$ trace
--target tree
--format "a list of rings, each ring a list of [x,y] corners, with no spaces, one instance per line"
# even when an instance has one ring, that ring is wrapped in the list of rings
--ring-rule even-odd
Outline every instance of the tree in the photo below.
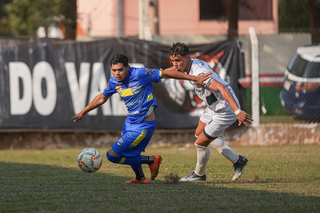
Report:
[[[13,0],[12,2],[6,3],[2,5],[3,15],[0,20],[0,35],[8,35],[18,37],[35,37],[37,29],[41,26],[45,27],[47,29],[52,23],[56,23],[58,19],[61,22],[56,24],[69,25],[75,21],[69,16],[67,9],[69,4],[64,0]]]
[[[65,29],[65,38],[68,39],[74,39],[76,38],[76,34],[77,8],[76,0],[66,0],[66,6],[64,9],[65,19],[64,23]]]
[[[309,0],[308,3],[309,3],[310,17],[310,29],[312,44],[319,43],[320,45],[320,0]]]
[[[308,4],[308,0],[278,0],[279,20],[279,32],[309,32],[310,21],[310,17]]]
[[[228,25],[229,23],[228,32],[228,37],[231,38],[238,38],[238,28],[239,10],[239,0],[228,0],[228,9],[229,7],[228,16]]]

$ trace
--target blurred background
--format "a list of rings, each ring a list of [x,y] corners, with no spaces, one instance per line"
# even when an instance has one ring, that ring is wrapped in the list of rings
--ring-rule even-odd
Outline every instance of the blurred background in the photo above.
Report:
[[[106,42],[110,39],[116,39],[121,43],[128,39],[136,45],[141,41],[148,41],[130,52],[149,46],[147,50],[166,48],[177,41],[186,43],[195,49],[200,48],[204,50],[207,44],[219,44],[224,41],[236,41],[239,52],[239,74],[230,75],[232,83],[239,85],[239,90],[244,102],[242,107],[255,116],[256,124],[311,123],[319,122],[320,118],[320,6],[320,0],[166,0],[12,0],[0,0],[0,53],[3,65],[1,69],[4,74],[0,75],[0,82],[2,90],[6,90],[3,85],[10,87],[3,82],[8,80],[9,62],[3,61],[6,51],[17,44],[9,46],[13,40],[17,43],[25,41],[29,42],[26,46],[30,47],[30,42],[46,40],[47,45],[54,41],[67,46],[57,48],[58,52],[71,45],[90,44],[90,42]],[[23,126],[6,126],[4,117],[8,118],[14,114],[8,112],[10,99],[3,98],[0,102],[2,117],[0,128],[9,129],[24,129]],[[258,73],[258,90],[253,87],[254,72]],[[194,55],[209,55],[208,51],[195,51]],[[80,65],[76,65],[77,78],[80,78]],[[132,62],[137,64],[142,63],[132,55]],[[253,106],[257,106],[258,114],[254,112]],[[108,64],[104,62],[105,71],[108,69]],[[16,122],[23,118],[15,116]],[[23,93],[20,85],[20,100]],[[253,96],[254,91],[258,91],[258,96]],[[76,56],[79,50],[74,47]],[[42,83],[45,92],[46,83]],[[106,71],[107,80],[110,74]],[[37,107],[33,103],[31,109]],[[191,129],[189,126],[181,129]],[[59,43],[52,43],[53,47]],[[101,43],[94,43],[98,47]],[[26,129],[35,129],[30,126]],[[100,57],[97,61],[103,61]],[[221,62],[225,69],[225,63]],[[161,45],[156,47],[152,44]]]

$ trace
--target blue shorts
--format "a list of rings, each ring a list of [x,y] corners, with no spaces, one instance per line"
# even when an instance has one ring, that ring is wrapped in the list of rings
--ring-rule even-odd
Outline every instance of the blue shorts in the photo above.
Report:
[[[136,124],[130,124],[128,119],[126,119],[122,129],[122,135],[118,140],[117,142],[112,145],[112,148],[115,153],[122,157],[134,157],[139,156],[143,151],[144,153],[145,149],[149,142],[154,132],[156,124],[156,121],[144,121],[140,123]]]

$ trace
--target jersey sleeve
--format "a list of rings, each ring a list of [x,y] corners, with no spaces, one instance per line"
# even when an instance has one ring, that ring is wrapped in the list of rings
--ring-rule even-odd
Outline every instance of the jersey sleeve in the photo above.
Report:
[[[107,97],[109,97],[113,95],[115,92],[116,94],[116,89],[114,84],[109,80],[107,85],[103,92],[103,95]]]
[[[157,69],[153,69],[145,68],[144,67],[136,70],[136,76],[140,83],[145,86],[145,85],[149,84],[153,82],[158,83],[161,79],[162,75],[162,71]]]
[[[208,76],[209,78],[203,82],[206,83],[209,87],[209,85],[213,79],[217,78],[217,75],[212,68],[208,65],[206,66],[200,66],[195,69],[193,73],[194,76],[196,76],[204,74],[210,72],[214,72]]]

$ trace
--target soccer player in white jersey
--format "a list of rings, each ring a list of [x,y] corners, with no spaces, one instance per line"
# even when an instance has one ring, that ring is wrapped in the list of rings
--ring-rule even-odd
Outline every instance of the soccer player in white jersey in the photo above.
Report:
[[[195,144],[197,151],[197,162],[195,170],[189,175],[180,179],[180,181],[187,181],[206,180],[206,169],[210,154],[210,150],[209,145],[217,150],[233,164],[234,170],[234,175],[232,180],[238,180],[242,175],[244,167],[248,162],[247,158],[236,153],[224,142],[220,136],[223,132],[223,131],[237,120],[239,121],[239,127],[243,122],[248,128],[252,121],[252,117],[244,111],[241,110],[237,97],[231,87],[214,72],[209,79],[205,81],[206,85],[202,85],[189,81],[195,87],[195,91],[199,98],[204,101],[207,107],[201,116],[195,133],[196,139]],[[198,59],[190,59],[188,47],[183,43],[178,42],[173,44],[169,51],[170,58],[173,64],[174,69],[180,72],[184,72],[190,75],[198,76],[198,75],[212,71],[211,67],[205,62]]]

